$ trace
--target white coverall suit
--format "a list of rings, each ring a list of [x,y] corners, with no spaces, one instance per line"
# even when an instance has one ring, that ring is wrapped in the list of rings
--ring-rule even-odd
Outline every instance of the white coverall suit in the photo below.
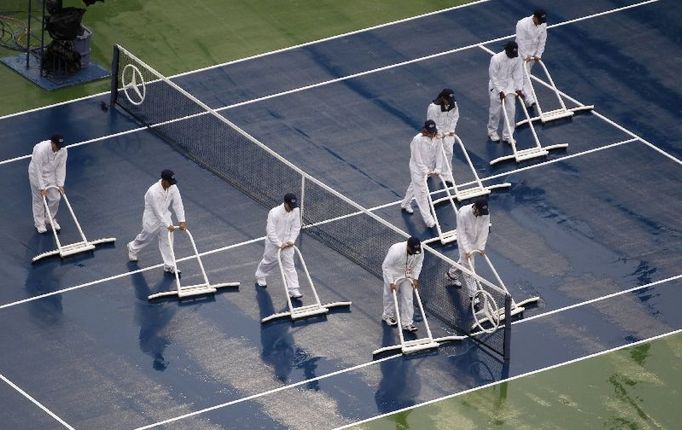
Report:
[[[533,21],[533,15],[519,20],[516,25],[516,42],[518,46],[519,57],[524,61],[527,57],[542,57],[544,52],[547,35],[547,27],[546,22],[536,26]],[[523,90],[525,97],[526,106],[530,107],[536,100],[534,100],[530,80],[524,73],[524,79]],[[528,65],[529,74],[535,61],[530,61]]]
[[[418,280],[422,268],[424,257],[424,253],[415,254],[411,255],[407,254],[407,241],[394,244],[390,247],[382,265],[382,269],[384,282],[383,301],[384,308],[382,317],[395,317],[395,307],[390,286],[398,278],[407,277]],[[413,304],[413,289],[409,281],[404,280],[396,285],[397,289],[398,307],[400,314],[401,323],[403,327],[413,324],[414,307]]]
[[[175,268],[175,263],[172,258],[167,227],[173,225],[170,210],[171,205],[179,223],[183,223],[186,221],[183,203],[178,187],[172,184],[168,189],[164,190],[160,180],[151,186],[144,195],[145,206],[142,219],[142,230],[133,241],[128,244],[130,252],[135,255],[152,241],[156,235],[158,238],[159,249],[163,259],[165,267],[170,267]]]
[[[476,255],[470,255],[470,259],[466,259],[466,253],[470,253],[475,250],[485,251],[485,248],[489,233],[490,219],[490,215],[485,215],[475,216],[473,212],[473,204],[460,207],[457,216],[457,242],[459,254],[459,258],[458,263],[468,269],[473,270],[475,266],[474,263]],[[469,298],[474,297],[476,290],[475,281],[469,276],[464,275],[464,279],[467,289]],[[450,274],[454,279],[458,274],[458,270],[454,267],[450,269]]]
[[[287,212],[283,203],[269,211],[267,219],[265,247],[264,254],[255,274],[257,282],[265,284],[265,279],[273,269],[277,268],[277,253],[283,243],[290,241],[295,243],[300,232],[301,227],[299,207]],[[290,296],[295,296],[299,294],[299,283],[294,261],[294,251],[293,247],[289,247],[282,250],[281,256],[286,285]]]
[[[438,169],[447,176],[453,174],[452,168],[453,148],[455,141],[455,131],[459,117],[459,112],[457,103],[455,102],[454,106],[451,110],[443,112],[439,104],[431,103],[427,109],[427,120],[433,120],[436,124],[438,132],[437,136],[441,141],[444,152],[444,157],[441,157],[441,162]]]
[[[66,164],[68,153],[66,148],[61,148],[58,152],[53,152],[51,139],[39,143],[34,146],[31,160],[29,164],[28,171],[32,197],[32,207],[34,224],[37,229],[44,228],[49,219],[45,211],[41,191],[52,184],[63,188],[66,174]],[[50,189],[47,196],[48,206],[52,215],[53,219],[56,219],[59,203],[61,199],[61,193],[55,189]]]
[[[411,207],[411,200],[416,200],[421,215],[428,228],[435,226],[435,221],[430,209],[427,196],[428,190],[426,183],[426,179],[429,173],[438,172],[438,167],[441,163],[442,155],[440,139],[427,137],[419,133],[412,140],[410,146],[411,155],[409,165],[411,181],[406,191],[406,194],[401,204],[403,208]]]
[[[512,137],[505,123],[502,114],[502,105],[499,93],[502,92],[505,94],[505,104],[512,135],[515,128],[515,105],[516,91],[523,89],[522,61],[519,57],[509,58],[504,50],[492,56],[489,67],[489,94],[490,98],[489,119],[487,127],[489,135],[496,133],[502,121],[502,136],[503,140],[510,141]]]

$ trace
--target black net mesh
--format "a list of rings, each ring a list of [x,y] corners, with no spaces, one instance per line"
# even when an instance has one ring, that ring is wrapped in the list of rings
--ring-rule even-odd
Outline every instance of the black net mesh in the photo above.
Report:
[[[392,244],[406,240],[406,235],[317,181],[281,159],[277,155],[231,124],[227,120],[208,108],[123,50],[119,48],[117,79],[112,95],[114,101],[179,151],[203,167],[209,170],[266,207],[270,208],[280,203],[284,194],[293,190],[300,194],[300,204],[305,232],[360,266],[381,280],[383,259]],[[426,249],[424,265],[420,279],[422,297],[426,311],[460,334],[471,334],[473,321],[465,288],[456,289],[445,275],[450,264],[444,259]],[[502,354],[505,331],[499,329],[496,333],[479,337],[491,348]],[[131,87],[126,75],[133,69],[139,70],[137,91]],[[493,289],[488,289],[503,311],[505,294]],[[146,90],[140,90],[139,79],[144,79]],[[140,104],[134,96],[144,94],[144,99]]]

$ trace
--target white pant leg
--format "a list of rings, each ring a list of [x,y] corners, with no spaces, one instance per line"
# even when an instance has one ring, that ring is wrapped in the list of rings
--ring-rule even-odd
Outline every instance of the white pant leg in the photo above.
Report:
[[[536,61],[532,61],[528,63],[527,62],[529,75],[524,72],[524,79],[523,92],[525,96],[525,101],[527,107],[536,101],[534,97],[533,98],[533,93],[530,80],[530,73],[535,62]]]
[[[130,251],[136,255],[139,251],[145,247],[153,240],[158,236],[160,227],[156,226],[143,226],[142,230],[129,245],[130,245]]]
[[[270,242],[266,240],[265,245],[265,249],[261,260],[257,268],[255,275],[256,279],[264,279],[270,274],[273,269],[277,267],[277,254],[278,248]]]
[[[463,283],[466,287],[468,295],[470,298],[474,296],[476,292],[476,284],[474,278],[466,274],[462,273]],[[463,252],[460,252],[459,259],[457,263],[466,268],[473,271],[475,267],[475,258],[473,255],[470,260],[466,258]]]
[[[42,196],[37,186],[31,181],[30,185],[31,189],[32,201],[32,210],[34,222],[34,225],[36,228],[45,226],[45,217],[46,219],[45,209]]]
[[[453,174],[452,166],[453,152],[453,148],[455,140],[453,136],[447,136],[440,140],[443,147],[444,159],[441,159],[439,169],[444,176],[445,179],[448,179],[449,174]]]
[[[158,238],[158,246],[165,266],[175,267],[175,262],[172,255],[171,250],[171,245],[169,241],[169,236],[168,232],[167,227],[161,227],[157,230]]]
[[[487,126],[487,130],[489,135],[493,133],[497,133],[499,126],[501,118],[501,101],[498,93],[493,89],[489,89],[490,102],[489,111],[489,120]]]
[[[30,181],[30,185],[32,198],[32,208],[34,223],[34,227],[45,226],[50,220],[46,212],[42,196],[38,187],[33,181]],[[54,220],[57,214],[61,197],[61,193],[55,189],[49,189],[47,199],[48,207]]]
[[[54,189],[49,189],[47,199],[48,206],[52,219],[56,220],[60,202],[61,198],[61,194],[58,190]],[[46,212],[45,217],[45,222],[47,223],[51,220]]]
[[[395,317],[395,305],[392,297],[392,293],[390,287],[390,283],[384,275],[383,303],[383,312],[382,317]]]
[[[286,282],[287,289],[289,293],[298,292],[299,287],[299,283],[294,261],[294,249],[291,247],[282,251],[282,262],[283,270]]]
[[[409,325],[413,323],[414,310],[413,299],[413,289],[411,283],[404,279],[399,285],[398,295],[399,307],[401,323],[403,327]]]
[[[427,186],[425,178],[418,174],[416,175],[412,175],[412,182],[411,184],[415,200],[419,209],[419,211],[425,224],[429,227],[435,225],[435,221],[431,212],[431,208],[429,203],[427,194],[428,192]]]
[[[503,140],[509,140],[513,135],[515,128],[515,123],[516,95],[513,93],[508,93],[505,97],[505,104],[507,115],[508,120],[509,118],[509,128],[504,122],[504,118],[502,118],[503,124],[503,129],[502,136]]]
[[[414,187],[412,181],[411,181],[407,188],[405,196],[402,202],[401,203],[401,207],[405,208],[406,207],[410,207],[411,203],[414,198]]]

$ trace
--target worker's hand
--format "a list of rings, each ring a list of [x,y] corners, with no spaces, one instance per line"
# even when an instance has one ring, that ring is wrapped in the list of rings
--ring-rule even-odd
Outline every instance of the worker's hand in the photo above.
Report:
[[[420,285],[419,286],[419,281],[415,279],[415,280],[412,281],[412,285],[413,289],[418,289]]]
[[[525,62],[529,62],[533,60],[535,58],[532,56],[526,56],[524,59]]]
[[[47,197],[48,195],[48,191],[45,189],[41,190],[40,189],[40,193],[43,197]]]
[[[65,191],[65,188],[62,186],[60,186],[58,187],[61,194],[64,195]]]
[[[499,96],[501,101],[504,100],[505,96],[505,93],[502,91],[500,91]]]
[[[535,56],[534,59],[535,62],[541,61],[541,57],[539,56]]]
[[[525,97],[525,96],[522,90],[517,90],[516,93],[520,98],[524,99]]]
[[[484,256],[486,255],[485,251],[483,248],[480,252],[481,255]]]
[[[281,248],[284,249],[288,248],[293,246],[295,244],[291,241],[285,241],[287,242],[283,242]]]
[[[169,232],[173,232],[175,229],[175,228],[172,224],[168,226],[167,229]]]
[[[465,257],[467,260],[470,259],[470,258],[472,254],[471,252],[465,252]]]
[[[395,283],[390,283],[389,286],[390,290],[393,291],[397,291],[397,287]]]
[[[186,226],[186,222],[180,222],[179,225],[180,230],[185,231],[187,227]]]

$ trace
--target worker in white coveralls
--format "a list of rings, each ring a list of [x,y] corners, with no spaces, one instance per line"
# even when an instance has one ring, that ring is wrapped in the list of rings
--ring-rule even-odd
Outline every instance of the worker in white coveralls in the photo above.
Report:
[[[32,209],[35,229],[41,234],[47,231],[46,225],[50,224],[50,220],[46,212],[43,197],[47,199],[48,206],[53,219],[52,228],[56,231],[61,230],[56,218],[62,193],[64,193],[64,186],[66,174],[66,164],[68,153],[64,145],[64,137],[60,134],[53,134],[50,139],[40,142],[34,146],[31,160],[29,164],[28,171],[32,197]],[[52,188],[48,190],[47,186],[58,186],[59,190]]]
[[[490,223],[490,218],[488,206],[488,201],[486,197],[480,197],[471,205],[462,206],[458,211],[457,216],[457,243],[459,254],[459,259],[457,263],[468,269],[473,270],[475,256],[474,251],[480,251],[484,253],[489,233]],[[447,275],[453,282],[455,286],[462,287],[462,281],[461,283],[462,272],[454,266],[449,269]],[[469,298],[473,298],[476,292],[476,288],[474,280],[468,276],[464,276],[466,286]]]
[[[424,257],[419,239],[411,236],[407,241],[394,244],[390,247],[382,265],[384,283],[383,298],[383,310],[382,319],[390,326],[396,326],[398,323],[395,317],[395,306],[392,296],[392,290],[397,292],[399,314],[403,330],[411,332],[417,331],[417,327],[413,323],[414,310],[413,303],[413,290],[419,287],[418,279],[422,268]],[[398,281],[399,277],[412,279],[412,283],[406,279]]]
[[[490,98],[489,119],[487,127],[488,135],[491,141],[496,142],[500,140],[498,129],[502,125],[502,137],[505,142],[511,143],[515,126],[515,96],[524,97],[522,63],[518,55],[518,46],[516,42],[508,42],[505,46],[504,50],[492,56],[489,67],[489,94]],[[509,121],[509,128],[505,123],[502,113],[502,99],[504,103]]]
[[[452,168],[453,148],[455,141],[455,131],[459,117],[459,109],[452,89],[446,88],[441,91],[438,96],[427,108],[427,119],[434,121],[438,131],[437,138],[440,139],[444,154],[441,158],[441,164],[439,170],[444,173],[452,173]]]
[[[294,251],[293,247],[298,237],[301,227],[300,212],[297,197],[292,193],[287,193],[282,204],[275,207],[269,211],[267,218],[265,248],[263,256],[257,268],[255,275],[257,285],[261,287],[267,287],[266,279],[272,270],[278,266],[277,257],[278,249],[282,250],[281,257],[287,291],[291,298],[299,299],[303,296],[299,290],[298,278],[294,263]]]
[[[516,41],[520,58],[527,64],[529,75],[533,64],[541,59],[544,52],[547,36],[546,12],[542,9],[538,9],[530,16],[519,20],[516,25]],[[530,80],[524,73],[524,80],[523,91],[525,95],[525,102],[527,107],[531,108],[535,105],[536,101],[533,97]]]
[[[409,214],[413,214],[412,204],[412,200],[416,201],[420,212],[426,226],[430,228],[435,227],[435,221],[431,212],[427,194],[428,192],[426,181],[427,176],[441,173],[438,166],[440,166],[442,157],[440,147],[440,140],[436,138],[438,130],[436,124],[433,120],[426,120],[421,132],[414,137],[410,144],[410,153],[411,153],[409,165],[411,181],[407,189],[406,194],[401,204],[401,208]]]
[[[127,244],[129,261],[138,261],[138,252],[156,238],[158,238],[158,245],[164,264],[164,271],[171,274],[180,272],[175,265],[172,257],[168,231],[172,233],[175,229],[172,219],[170,209],[172,207],[181,230],[186,230],[186,221],[184,207],[174,172],[168,169],[161,171],[161,179],[149,187],[144,197],[145,205],[142,220],[142,230],[135,239]]]

